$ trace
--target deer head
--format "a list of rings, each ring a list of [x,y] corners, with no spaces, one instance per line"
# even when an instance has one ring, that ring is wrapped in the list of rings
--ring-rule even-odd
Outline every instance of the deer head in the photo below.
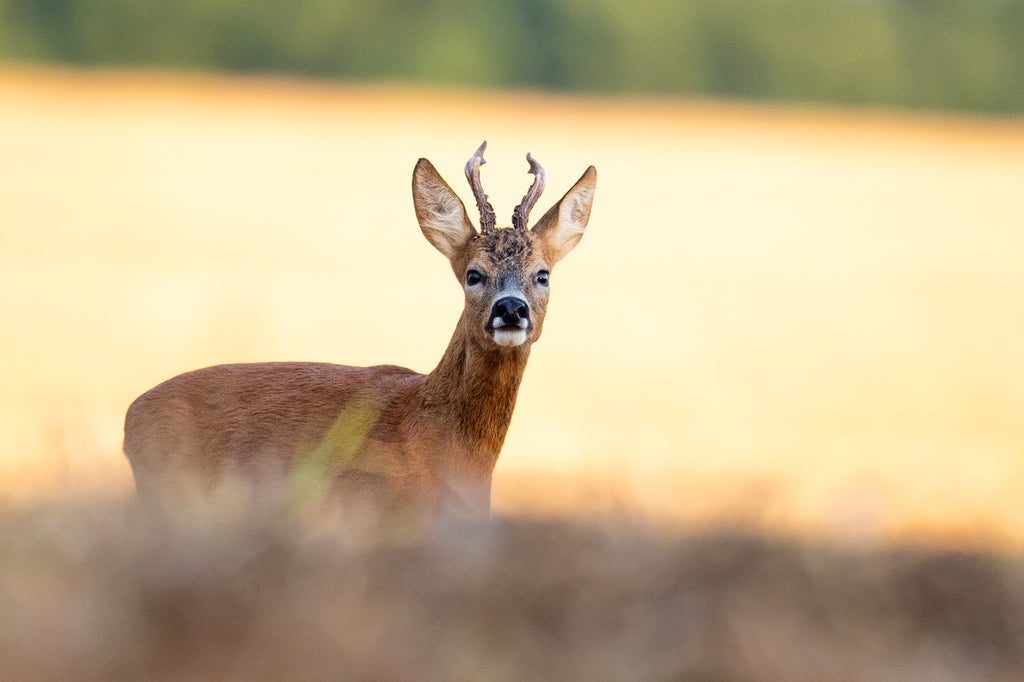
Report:
[[[528,228],[529,214],[545,187],[546,172],[528,153],[529,171],[536,179],[513,214],[512,228],[495,228],[495,215],[480,182],[480,167],[484,162],[485,141],[466,164],[466,174],[480,213],[480,232],[475,229],[461,200],[427,159],[420,159],[414,170],[412,185],[415,210],[420,227],[427,240],[448,259],[465,292],[464,319],[470,339],[483,347],[528,348],[541,334],[549,293],[551,270],[580,240],[588,222],[596,183],[596,168],[590,166],[575,184],[532,228]]]

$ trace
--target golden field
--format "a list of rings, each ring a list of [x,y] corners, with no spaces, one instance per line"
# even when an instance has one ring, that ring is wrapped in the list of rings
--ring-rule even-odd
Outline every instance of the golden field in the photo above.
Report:
[[[8,68],[0,71],[0,418],[0,508],[47,498],[131,493],[131,475],[120,451],[121,419],[131,399],[157,382],[188,369],[223,362],[302,359],[357,364],[395,363],[428,372],[442,353],[461,307],[461,292],[443,259],[421,238],[412,211],[409,180],[416,158],[427,156],[465,198],[462,165],[483,138],[490,142],[483,182],[505,222],[530,182],[523,156],[531,151],[549,170],[545,209],[593,163],[601,176],[591,224],[578,250],[556,269],[545,336],[535,348],[493,485],[498,512],[630,516],[683,526],[722,520],[839,539],[915,538],[1020,549],[1024,539],[1024,122],[774,108],[735,104],[613,100],[131,73],[93,73]]]

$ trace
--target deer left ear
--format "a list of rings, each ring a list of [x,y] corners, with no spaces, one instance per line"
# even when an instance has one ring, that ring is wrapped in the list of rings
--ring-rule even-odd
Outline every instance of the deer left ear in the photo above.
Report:
[[[458,252],[477,233],[469,219],[463,203],[428,160],[420,159],[414,170],[412,184],[414,207],[421,230],[428,241],[451,261]]]
[[[547,253],[553,264],[562,258],[572,250],[582,237],[589,220],[597,178],[596,169],[591,165],[573,187],[532,227],[532,232],[543,240]]]

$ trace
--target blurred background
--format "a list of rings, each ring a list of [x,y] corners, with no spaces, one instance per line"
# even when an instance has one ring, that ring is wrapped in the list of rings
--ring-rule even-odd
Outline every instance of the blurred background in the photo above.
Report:
[[[483,138],[490,142],[483,182],[505,224],[529,183],[524,155],[531,151],[548,169],[547,207],[593,163],[601,174],[592,221],[581,246],[556,270],[545,337],[535,348],[493,487],[498,512],[630,516],[683,527],[725,521],[844,540],[906,538],[1019,547],[1024,539],[1024,270],[1024,3],[1011,0],[713,0],[467,2],[204,0],[0,0],[0,461],[0,508],[80,494],[130,495],[133,483],[119,447],[124,410],[136,395],[176,373],[219,362],[296,359],[358,364],[395,363],[428,372],[440,357],[461,309],[461,291],[443,259],[419,236],[408,183],[416,158],[427,156],[465,197],[461,166]]]
[[[487,3],[459,0],[407,1],[305,0],[283,3],[272,0],[184,0],[170,4],[159,0],[0,0],[0,55],[7,59],[56,61],[95,66],[126,65],[207,71],[260,72],[377,81],[663,96],[705,96],[1008,113],[1019,113],[1024,105],[1024,4],[1014,0],[646,0],[637,4],[603,0],[533,0]]]

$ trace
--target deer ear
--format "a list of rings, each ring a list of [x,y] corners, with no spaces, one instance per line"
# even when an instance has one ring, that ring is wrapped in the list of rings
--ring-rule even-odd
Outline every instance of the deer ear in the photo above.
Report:
[[[597,178],[596,169],[591,165],[561,200],[557,203],[537,222],[532,231],[543,240],[548,254],[554,263],[560,260],[573,249],[582,237],[589,220]]]
[[[428,241],[450,260],[476,233],[462,202],[429,161],[421,158],[415,166],[412,181],[412,188],[415,211],[421,230]]]

